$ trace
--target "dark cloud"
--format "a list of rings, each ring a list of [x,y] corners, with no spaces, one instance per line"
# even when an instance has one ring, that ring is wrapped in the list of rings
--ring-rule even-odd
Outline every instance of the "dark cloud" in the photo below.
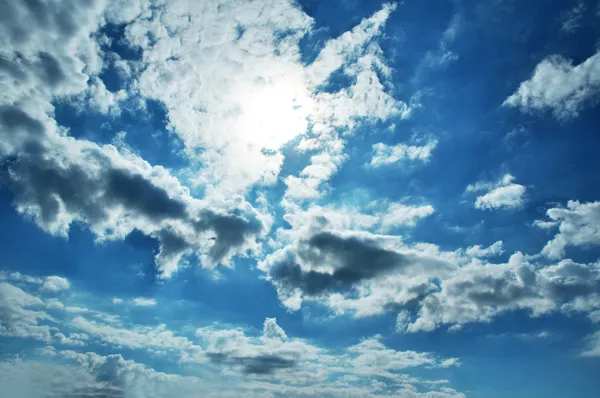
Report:
[[[375,278],[392,270],[408,266],[412,263],[406,256],[380,247],[377,243],[355,237],[344,237],[328,232],[321,232],[314,235],[307,241],[301,243],[298,252],[289,254],[271,268],[270,274],[273,279],[284,286],[300,289],[310,295],[317,294],[337,288],[347,288],[361,281]],[[299,259],[306,263],[316,266],[332,266],[334,269],[332,273],[328,273],[311,270],[307,271],[303,270],[299,263]]]
[[[55,223],[59,222],[65,213],[93,225],[108,222],[111,209],[124,209],[126,213],[143,218],[147,222],[157,226],[158,230],[155,234],[161,245],[161,254],[164,259],[172,259],[192,249],[195,237],[183,236],[172,230],[158,226],[165,220],[174,220],[189,224],[198,232],[212,230],[215,234],[215,239],[209,253],[210,260],[218,263],[250,239],[260,234],[264,227],[257,217],[235,213],[223,214],[208,210],[201,212],[198,216],[189,214],[188,206],[184,201],[171,197],[165,189],[157,186],[144,176],[114,165],[112,160],[99,149],[92,147],[86,147],[84,156],[76,161],[72,161],[35,142],[30,142],[26,151],[17,156],[18,160],[4,167],[1,178],[12,190],[18,204],[34,210],[38,222],[48,230],[52,230]],[[6,112],[8,116],[31,128],[39,128],[35,122],[17,113]]]
[[[523,285],[516,280],[505,275],[498,276],[496,275],[474,275],[472,279],[448,284],[447,289],[448,294],[454,296],[464,296],[479,306],[492,306],[507,305],[528,297],[532,297],[536,294],[531,290],[529,286]]]
[[[169,218],[176,219],[183,219],[187,217],[186,206],[184,202],[171,198],[165,190],[152,184],[149,180],[138,174],[133,174],[126,170],[120,169],[108,169],[106,172],[105,183],[104,181],[107,202],[122,205],[133,210],[156,222]]]
[[[208,356],[213,363],[237,366],[241,366],[243,372],[247,374],[268,375],[273,374],[278,370],[291,368],[295,367],[297,363],[295,360],[285,358],[275,355],[239,356],[232,356],[222,353],[209,353]]]
[[[54,390],[47,393],[43,398],[125,398],[125,393],[122,389],[106,386],[90,386],[75,389],[73,390],[63,390],[59,387]]]
[[[255,217],[243,217],[240,213],[235,211],[230,214],[218,214],[212,211],[204,211],[201,215],[201,221],[196,224],[196,230],[203,231],[209,229],[215,232],[215,241],[208,254],[212,261],[218,262],[227,256],[232,249],[243,245],[250,236],[256,236],[262,231],[263,227],[262,222]]]
[[[38,74],[48,85],[53,86],[57,86],[64,82],[67,78],[59,62],[55,59],[53,55],[45,52],[41,52],[38,56],[39,59],[37,64]]]
[[[24,133],[41,137],[44,134],[45,130],[43,123],[30,116],[18,107],[11,105],[0,105],[0,123],[4,131],[0,131],[0,136],[6,134],[15,135]]]

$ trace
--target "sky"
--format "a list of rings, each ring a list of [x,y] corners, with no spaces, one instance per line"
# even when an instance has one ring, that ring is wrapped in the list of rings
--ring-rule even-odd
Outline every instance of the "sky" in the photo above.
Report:
[[[484,398],[593,397],[600,391],[600,135],[600,5],[599,1],[433,0],[386,2],[375,0],[0,0],[0,396],[15,398],[324,397]]]

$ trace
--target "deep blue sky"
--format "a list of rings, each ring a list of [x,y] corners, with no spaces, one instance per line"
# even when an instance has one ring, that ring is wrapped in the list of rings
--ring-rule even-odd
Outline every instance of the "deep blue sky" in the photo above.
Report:
[[[125,5],[115,1],[8,0],[0,6],[0,166],[0,391],[17,398],[86,395],[96,397],[295,396],[506,397],[594,397],[600,389],[596,374],[600,364],[600,191],[599,180],[600,2],[437,1],[296,0],[140,1]]]

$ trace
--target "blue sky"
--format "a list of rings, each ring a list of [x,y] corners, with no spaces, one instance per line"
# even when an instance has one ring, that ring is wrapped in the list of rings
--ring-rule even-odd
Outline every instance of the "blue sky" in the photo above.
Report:
[[[600,204],[598,138],[600,83],[600,2],[491,1],[235,0],[140,0],[132,1],[10,0],[3,3],[0,24],[0,389],[8,397],[315,397],[593,397],[600,388]]]

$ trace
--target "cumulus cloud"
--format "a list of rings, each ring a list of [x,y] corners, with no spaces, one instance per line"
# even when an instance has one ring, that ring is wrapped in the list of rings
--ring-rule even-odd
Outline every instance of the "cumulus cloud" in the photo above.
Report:
[[[399,144],[390,146],[382,143],[374,144],[373,147],[373,156],[370,163],[371,167],[380,167],[386,165],[399,163],[408,160],[414,161],[418,160],[424,162],[429,161],[432,152],[437,145],[437,140],[433,140],[422,146],[402,144]]]
[[[569,260],[563,260],[551,266],[541,267],[531,263],[520,252],[512,255],[506,264],[487,264],[473,263],[456,271],[453,276],[442,281],[440,291],[429,295],[421,302],[417,319],[408,326],[408,331],[432,330],[443,324],[461,325],[471,322],[487,322],[502,312],[520,310],[525,310],[535,315],[545,314],[555,311],[566,311],[589,312],[598,306],[596,300],[600,291],[600,270],[597,263],[582,264]]]
[[[522,185],[514,183],[515,177],[509,174],[505,174],[500,180],[494,182],[482,181],[471,184],[467,187],[466,192],[472,192],[487,191],[485,194],[477,197],[475,203],[475,208],[482,210],[488,210],[518,208],[524,204],[525,198],[526,187]]]
[[[434,213],[435,209],[430,205],[422,205],[412,206],[399,203],[391,203],[386,210],[386,211],[378,215],[381,220],[381,230],[385,232],[396,227],[403,226],[415,226],[418,220],[429,216]]]
[[[17,287],[7,282],[0,282],[0,336],[21,337],[27,337],[49,342],[51,338],[51,330],[49,326],[41,323],[45,321],[53,320],[51,316],[43,310],[43,301],[36,296],[32,295]]]
[[[600,245],[600,202],[595,202],[581,203],[578,201],[569,201],[566,207],[556,207],[548,209],[546,213],[550,221],[541,221],[536,222],[536,226],[548,229],[558,228],[558,232],[553,239],[548,242],[542,250],[542,254],[550,258],[555,259],[564,257],[566,247],[571,246],[576,246],[583,247]]]
[[[295,217],[288,217],[287,221],[292,225],[292,230],[281,231],[279,238],[288,243],[284,247],[267,256],[265,260],[259,263],[259,267],[277,288],[280,299],[289,309],[299,309],[303,299],[314,299],[328,304],[339,312],[365,306],[358,311],[368,315],[379,313],[387,306],[395,302],[406,303],[416,299],[432,288],[426,277],[448,272],[454,265],[435,254],[427,253],[430,248],[411,248],[402,243],[401,238],[368,232],[364,228],[376,228],[377,224],[368,217],[356,216],[354,222],[334,212],[315,212],[305,215],[299,214]],[[367,296],[359,305],[347,300],[344,295],[358,291]],[[392,282],[388,289],[380,286]],[[357,230],[347,229],[354,226]]]
[[[480,245],[476,245],[468,247],[465,252],[468,256],[481,258],[488,257],[493,257],[501,255],[504,252],[503,243],[502,241],[498,241],[486,248]]]
[[[270,277],[275,281],[286,287],[293,289],[298,288],[310,295],[332,290],[338,288],[347,288],[363,280],[370,279],[388,272],[400,267],[407,267],[411,261],[398,253],[380,247],[374,242],[352,236],[346,237],[327,232],[322,232],[314,235],[304,242],[300,242],[297,253],[282,253],[279,260],[267,265]]]
[[[596,98],[600,87],[600,53],[596,53],[578,65],[573,65],[572,62],[560,56],[551,56],[541,61],[536,67],[530,79],[522,82],[517,91],[510,96],[504,101],[503,105],[518,108],[524,112],[531,112],[547,110],[551,110],[557,118],[562,119],[576,117],[581,109]]]
[[[105,20],[102,16],[103,2],[9,3],[7,24],[2,23],[3,39],[0,120],[0,158],[15,160],[4,164],[0,180],[14,192],[17,211],[33,217],[40,227],[51,233],[66,236],[70,225],[77,221],[86,223],[99,240],[121,239],[135,229],[158,239],[160,250],[155,259],[160,275],[167,277],[177,270],[178,264],[183,256],[196,253],[205,266],[228,263],[232,256],[258,249],[257,237],[267,231],[266,219],[241,198],[210,204],[191,197],[187,188],[161,166],[152,166],[136,155],[125,150],[119,151],[112,145],[101,146],[88,141],[67,136],[52,118],[52,101],[57,98],[71,98],[84,92],[99,81],[95,77],[103,69],[99,46],[91,36]],[[22,26],[36,26],[38,29],[22,30]]]
[[[70,282],[65,278],[57,276],[48,276],[41,287],[42,291],[54,292],[58,292],[62,290],[68,290],[70,287]]]

